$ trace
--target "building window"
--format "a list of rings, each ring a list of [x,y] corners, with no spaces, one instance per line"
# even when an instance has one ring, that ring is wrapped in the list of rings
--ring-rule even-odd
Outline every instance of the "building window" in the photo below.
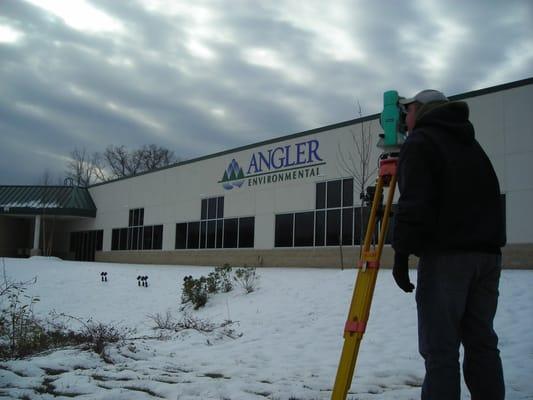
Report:
[[[341,206],[342,190],[341,180],[334,180],[332,181],[328,181],[326,187],[327,185],[326,200],[327,208],[335,208]]]
[[[149,226],[144,226],[144,208],[129,209],[128,227],[122,228],[114,228],[112,231],[111,246],[111,250],[162,250],[162,245],[163,225]]]
[[[129,214],[129,222],[128,226],[142,226],[144,223],[144,208],[139,208],[135,209],[130,209]]]
[[[238,239],[239,243],[238,248],[254,248],[254,239],[255,221],[255,217],[246,217],[244,218],[239,218],[239,232]]]
[[[216,248],[223,248],[223,228],[224,220],[222,219],[220,219],[216,221]]]
[[[224,248],[236,248],[238,243],[238,218],[232,218],[230,219],[225,219],[224,222],[224,234],[223,232],[224,237],[223,241],[224,245]]]
[[[208,213],[207,218],[210,219],[215,219],[217,216],[217,198],[209,198],[208,201]]]
[[[326,204],[326,183],[324,182],[320,182],[316,184],[316,209],[324,209]]]
[[[127,250],[128,248],[127,244],[128,242],[128,228],[123,228],[119,229],[120,233],[119,244],[119,250]]]
[[[219,219],[224,218],[224,197],[218,197],[217,200],[217,218]]]
[[[207,225],[207,222],[205,221],[201,221],[200,224],[200,248],[205,248],[206,246]]]
[[[224,214],[224,196],[220,196],[216,197],[205,198],[201,200],[201,220],[208,220],[220,218],[223,218]]]
[[[217,219],[202,221],[196,221],[176,224],[176,240],[175,249],[201,249],[205,248],[209,249],[220,248],[254,248],[255,217],[240,217],[236,218]]]
[[[187,223],[179,223],[181,224],[176,224],[175,246],[176,249],[183,249],[187,248]]]
[[[92,230],[88,231],[71,232],[70,237],[69,249],[74,255],[75,260],[82,261],[95,261],[95,251],[102,251],[103,243],[103,230]]]
[[[187,249],[195,249],[199,248],[199,240],[200,226],[200,222],[190,222],[189,224],[188,222],[187,237]]]
[[[143,249],[152,249],[153,247],[153,226],[145,226],[143,232]]]
[[[311,211],[309,212],[303,212],[295,214],[294,223],[294,246],[298,247],[302,246],[313,246],[314,242],[314,224],[315,212]]]
[[[203,220],[207,218],[207,213],[208,199],[202,199],[201,202],[201,219]]]
[[[157,247],[154,241],[155,228],[159,227],[162,236],[162,225],[158,226],[144,226],[124,228],[116,228],[112,230],[112,236],[111,249],[112,251],[119,250],[152,250],[161,249],[161,247]]]
[[[354,199],[353,192],[354,188],[353,183],[353,178],[346,178],[344,179],[340,179],[316,183],[316,209],[348,207],[352,207]]]
[[[207,222],[207,240],[206,247],[209,248],[215,248],[216,242],[216,233],[217,233],[216,229],[216,225],[217,221],[215,220],[211,220]]]
[[[102,251],[103,247],[103,230],[97,230],[96,233],[96,251]]]
[[[340,241],[340,230],[341,226],[340,209],[335,209],[333,210],[328,210],[326,214],[326,245],[328,246],[339,245]]]
[[[139,248],[139,228],[137,227],[132,227],[134,228],[130,228],[130,232],[132,240],[131,241],[131,250],[138,250]]]
[[[276,215],[275,247],[310,247],[348,245],[358,244],[361,235],[358,231],[362,223],[357,219],[360,214],[359,207],[354,207],[354,186],[353,177],[316,183],[315,202],[316,210]],[[364,222],[366,227],[366,218]]]
[[[120,233],[120,229],[116,228],[117,229],[112,229],[112,235],[111,250],[119,250],[119,243]],[[73,247],[71,247],[71,251],[73,251],[72,248]],[[71,242],[71,246],[72,246],[72,240]]]
[[[200,249],[240,248],[254,248],[255,217],[224,218],[224,196],[206,198],[201,200],[201,206],[200,221],[176,223],[176,236],[175,249]]]
[[[280,215],[276,215],[275,220],[275,247],[293,247],[293,220],[294,214],[282,214]]]
[[[353,198],[354,200],[353,191],[354,191],[353,186],[353,178],[349,178],[347,179],[343,179],[342,182],[342,199],[343,197],[342,206],[345,207],[352,207],[353,205]]]
[[[152,249],[156,250],[160,250],[162,249],[163,237],[163,225],[156,225],[154,226],[153,227],[153,244]]]
[[[353,228],[354,230],[353,221],[354,220],[353,215],[354,215],[353,208],[343,208],[342,211],[342,245],[353,245]]]
[[[325,242],[325,211],[316,211],[315,216],[315,246],[324,246]]]

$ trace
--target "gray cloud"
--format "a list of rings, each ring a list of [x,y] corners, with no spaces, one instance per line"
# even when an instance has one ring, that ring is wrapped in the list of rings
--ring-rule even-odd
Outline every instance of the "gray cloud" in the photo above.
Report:
[[[262,4],[248,1],[218,1],[170,2],[158,9],[139,2],[85,1],[120,24],[119,31],[95,33],[73,28],[71,23],[52,13],[24,1],[8,0],[3,2],[0,24],[22,33],[21,39],[13,43],[0,42],[0,124],[2,143],[0,162],[0,184],[35,184],[46,168],[58,176],[64,171],[66,157],[74,147],[85,147],[90,151],[101,151],[109,144],[124,144],[132,149],[148,142],[172,148],[180,157],[189,158],[358,117],[355,102],[360,101],[365,115],[380,112],[382,91],[394,88],[408,95],[427,87],[439,88],[449,95],[529,77],[533,66],[532,4],[526,0],[508,1],[389,2],[335,1],[329,4],[317,1],[301,2],[294,0]]]

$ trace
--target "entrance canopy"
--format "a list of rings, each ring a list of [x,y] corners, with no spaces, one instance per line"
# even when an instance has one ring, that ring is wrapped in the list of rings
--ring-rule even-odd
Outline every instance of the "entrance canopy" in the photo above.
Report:
[[[96,207],[87,189],[85,188],[70,186],[4,186],[0,185],[0,215],[49,215],[83,217],[96,217]]]

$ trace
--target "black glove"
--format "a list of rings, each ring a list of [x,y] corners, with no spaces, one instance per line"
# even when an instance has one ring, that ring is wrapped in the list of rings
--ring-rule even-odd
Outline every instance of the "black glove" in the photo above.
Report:
[[[412,292],[415,286],[410,282],[408,270],[408,259],[409,255],[395,252],[395,258],[394,256],[393,276],[398,286],[403,290],[408,293]]]

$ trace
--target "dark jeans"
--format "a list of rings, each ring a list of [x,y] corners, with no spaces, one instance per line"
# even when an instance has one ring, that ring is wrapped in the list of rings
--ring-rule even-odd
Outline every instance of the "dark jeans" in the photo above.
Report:
[[[496,312],[498,297],[498,290],[501,268],[501,256],[493,254],[475,253],[443,253],[422,256],[419,262],[416,295],[418,314],[419,350],[425,361],[426,374],[422,389],[422,400],[436,400],[440,399],[451,400],[460,399],[459,347],[462,342],[464,349],[463,374],[473,400],[504,400],[505,394],[502,366],[497,346],[498,338],[493,328],[493,320]]]

